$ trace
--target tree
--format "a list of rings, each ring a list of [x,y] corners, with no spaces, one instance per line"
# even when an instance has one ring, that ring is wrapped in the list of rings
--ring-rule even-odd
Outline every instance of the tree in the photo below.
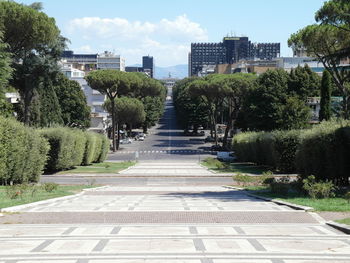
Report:
[[[295,96],[291,96],[286,99],[284,104],[280,107],[278,112],[279,118],[276,123],[278,129],[286,130],[299,129],[307,128],[311,113],[309,107],[306,106],[304,101]]]
[[[10,115],[11,113],[11,106],[7,101],[5,97],[5,90],[12,73],[12,69],[10,65],[11,62],[10,55],[6,50],[7,46],[2,40],[2,35],[0,31],[0,114],[3,115]]]
[[[127,124],[129,129],[129,131],[131,131],[133,126],[138,125],[139,125],[143,122],[144,122],[146,115],[143,104],[141,101],[135,98],[123,97],[119,98],[116,98],[115,105],[116,105],[115,110],[115,115],[116,121],[119,125],[120,126],[123,124]],[[106,108],[108,112],[111,112],[111,101],[109,100],[104,103],[104,108]]]
[[[350,2],[347,0],[332,0],[324,3],[322,7],[318,10],[315,17],[316,21],[321,23],[322,24],[328,24],[338,28],[345,31],[350,31],[349,24],[350,26],[350,15],[349,17],[350,9]]]
[[[346,68],[339,66],[341,59],[347,59],[350,55],[350,18],[349,14],[350,6],[350,2],[346,0],[331,0],[324,3],[324,4],[316,14],[316,21],[321,24],[310,25],[300,30],[296,33],[292,34],[288,42],[289,45],[296,49],[305,48],[309,56],[314,57],[321,62],[330,74],[336,87],[343,98],[343,102],[342,109],[344,118],[350,118],[349,105],[349,92],[348,83],[350,80],[350,74]]]
[[[196,133],[199,126],[205,126],[208,122],[209,112],[207,106],[203,102],[200,97],[191,96],[189,92],[189,84],[196,79],[194,78],[186,78],[176,83],[173,89],[173,98],[176,112],[178,117],[177,120],[183,129],[186,131],[188,130],[190,126],[193,126],[193,132]]]
[[[320,81],[320,77],[316,74],[318,73],[313,72],[307,64],[306,63],[304,67],[299,66],[296,68],[291,70],[288,83],[288,92],[289,94],[293,94],[303,100],[306,101],[307,97],[309,97],[318,96],[319,92]]]
[[[87,82],[91,88],[96,90],[103,94],[105,94],[111,102],[111,107],[110,111],[112,116],[112,131],[113,149],[114,153],[119,147],[119,140],[117,145],[115,138],[116,126],[116,119],[115,114],[116,110],[115,99],[119,96],[127,95],[131,92],[130,87],[130,77],[128,77],[127,73],[115,70],[100,70],[94,71],[89,73],[85,78]]]
[[[15,69],[15,74],[11,82],[15,88],[19,90],[24,106],[23,120],[26,124],[30,124],[30,106],[34,97],[39,93],[35,90],[49,79],[54,79],[53,75],[58,73],[57,61],[60,59],[60,55],[65,45],[66,40],[60,36],[60,32],[55,23],[54,19],[39,11],[42,7],[37,4],[31,6],[27,6],[10,1],[0,2],[0,28],[4,33],[4,40],[8,45],[7,49],[13,56],[13,66]]]
[[[85,95],[80,86],[78,82],[69,79],[62,74],[60,74],[54,86],[54,91],[57,96],[62,115],[64,125],[75,127],[79,127],[84,129],[90,127],[90,109],[87,103]]]
[[[328,120],[331,118],[331,98],[332,82],[330,73],[326,70],[323,74],[322,78],[321,87],[321,100],[320,102],[319,121]]]
[[[244,98],[248,91],[250,89],[255,85],[256,75],[252,74],[234,74],[232,75],[226,75],[223,79],[222,85],[225,85],[227,88],[225,93],[226,97],[225,101],[227,105],[227,123],[223,140],[223,147],[226,148],[227,146],[227,140],[229,133],[235,125],[235,121],[236,122],[243,106]]]
[[[286,101],[288,94],[288,73],[281,69],[276,70],[269,70],[265,73],[259,76],[257,80],[257,84],[248,90],[243,108],[244,128],[252,130],[263,130],[270,131],[279,128],[280,114],[281,108]]]

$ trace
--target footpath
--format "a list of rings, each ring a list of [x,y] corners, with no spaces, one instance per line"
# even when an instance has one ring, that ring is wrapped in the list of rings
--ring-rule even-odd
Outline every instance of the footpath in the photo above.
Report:
[[[65,199],[21,208],[15,213],[9,213],[0,218],[0,263],[113,263],[233,263],[302,263],[330,262],[341,263],[350,262],[350,237],[326,225],[320,217],[312,213],[294,210],[289,207],[262,200],[249,196],[243,191],[223,187],[220,182],[207,184],[201,180],[201,175],[207,176],[207,170],[194,164],[187,164],[188,173],[184,173],[183,164],[174,162],[162,166],[157,163],[141,163],[123,172],[131,176],[139,176],[142,172],[158,180],[143,180],[144,184],[128,184],[109,186],[88,190],[82,194]],[[185,181],[171,179],[179,176],[183,177]]]

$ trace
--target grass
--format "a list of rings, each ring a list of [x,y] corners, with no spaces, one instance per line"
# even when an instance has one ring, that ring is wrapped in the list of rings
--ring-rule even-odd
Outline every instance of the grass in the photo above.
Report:
[[[336,220],[336,222],[343,224],[345,224],[350,225],[350,218],[344,218],[346,219]]]
[[[261,175],[265,172],[267,172],[271,170],[266,167],[262,166],[258,166],[251,163],[225,163],[221,162],[216,159],[212,158],[208,158],[200,163],[206,167],[215,172],[222,173],[246,173],[250,174]]]
[[[305,196],[301,196],[296,194],[288,194],[288,196],[285,196],[273,193],[270,192],[268,187],[262,187],[259,189],[246,189],[249,190],[253,190],[253,193],[264,197],[273,198],[299,205],[311,207],[316,211],[321,211],[342,212],[346,212],[350,211],[350,205],[346,199],[339,197],[319,199],[313,199],[309,197]]]
[[[112,162],[97,163],[89,166],[78,166],[72,169],[59,172],[59,173],[56,174],[78,173],[97,173],[95,174],[102,173],[118,173],[118,172],[127,168],[135,164],[135,162],[129,161],[127,162],[120,162],[116,163]]]
[[[4,208],[19,205],[35,202],[43,200],[75,194],[81,192],[85,188],[91,188],[97,186],[87,185],[58,185],[57,189],[51,192],[47,192],[43,189],[41,187],[37,187],[37,190],[33,196],[32,195],[30,190],[25,192],[19,197],[12,199],[7,195],[6,190],[7,186],[0,186],[0,208]]]

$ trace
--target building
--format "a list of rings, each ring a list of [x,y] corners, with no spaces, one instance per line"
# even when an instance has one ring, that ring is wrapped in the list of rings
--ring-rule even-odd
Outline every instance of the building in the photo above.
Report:
[[[126,66],[128,67],[125,67],[125,71],[128,72],[144,72],[143,67],[130,66]]]
[[[142,59],[142,64],[143,72],[150,76],[152,78],[154,78],[155,69],[154,58],[151,56],[143,56]]]
[[[222,43],[191,43],[191,51],[189,60],[190,70],[190,76],[197,76],[202,69],[204,65],[210,65],[225,64],[226,60],[226,51]]]
[[[111,52],[106,51],[103,53],[98,55],[97,58],[97,69],[113,69],[121,71],[125,71],[125,59],[123,58],[119,55],[115,55],[115,54]]]
[[[75,55],[73,51],[64,51],[62,55],[62,61],[66,63],[71,64],[73,68],[86,72],[97,69],[97,54],[76,54]]]
[[[250,47],[250,56],[252,59],[267,60],[271,60],[280,57],[280,43],[252,43]]]
[[[225,37],[221,43],[191,43],[191,51],[189,54],[189,76],[195,76],[200,75],[203,70],[203,67],[205,72],[207,67],[212,65],[229,64],[237,63],[242,60],[256,59],[265,60],[270,60],[280,56],[280,43],[258,43],[252,44],[247,37]]]
[[[74,68],[73,64],[61,62],[61,72],[71,80],[78,82],[82,89],[87,99],[87,103],[91,110],[90,119],[91,117],[91,125],[89,130],[101,133],[104,133],[107,127],[107,122],[108,114],[102,107],[106,99],[106,96],[95,90],[94,90],[89,86],[84,78],[86,74],[84,71]]]
[[[322,74],[325,69],[322,63],[318,61],[314,58],[306,57],[281,57],[275,60],[277,60],[277,67],[283,69],[288,72],[291,72],[291,70],[297,68],[298,66],[302,66],[308,65],[312,71],[316,72],[317,74],[322,75]]]

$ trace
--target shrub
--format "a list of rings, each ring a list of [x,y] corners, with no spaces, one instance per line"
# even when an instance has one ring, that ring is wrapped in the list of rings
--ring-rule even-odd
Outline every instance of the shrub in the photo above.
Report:
[[[96,144],[96,138],[93,133],[89,132],[85,132],[86,142],[86,144],[83,159],[82,164],[85,165],[91,165],[94,160],[94,156]]]
[[[24,126],[24,125],[13,119],[9,118],[0,117],[0,179],[3,184],[15,183],[32,182],[38,181],[41,174],[42,174],[47,158],[46,156],[49,149],[49,146],[46,140],[35,130]]]
[[[73,130],[71,130],[71,132],[74,137],[74,151],[73,158],[72,163],[73,161],[73,166],[78,166],[82,164],[86,147],[86,144],[87,140],[85,135],[83,131],[75,129]]]
[[[110,140],[104,135],[99,135],[102,139],[102,143],[100,155],[99,156],[97,162],[104,162],[106,159],[108,152],[110,148]]]
[[[273,151],[275,158],[275,165],[274,165],[276,169],[283,173],[292,173],[296,171],[295,163],[296,161],[296,155],[297,149],[300,143],[300,138],[301,130],[293,130],[289,131],[279,131],[273,132],[274,141],[273,142]]]
[[[99,158],[101,154],[102,150],[102,137],[97,134],[94,134],[95,138],[95,148],[93,156],[93,162],[96,163],[99,161]]]
[[[334,197],[334,195],[335,187],[333,183],[329,181],[325,182],[319,181],[321,182],[316,182],[315,177],[316,176],[309,176],[309,177],[303,180],[304,185],[303,186],[304,190],[307,192],[310,197],[314,199],[319,198],[325,198]]]
[[[342,127],[346,125],[350,126],[350,122],[341,122],[332,121],[328,122],[324,122],[317,126],[302,133],[300,147],[299,145],[296,158],[297,170],[304,178],[310,175],[314,175],[317,180],[330,180],[339,185],[344,184],[348,184],[348,171],[349,165],[348,156],[343,154],[350,154],[350,136],[349,127]]]
[[[237,173],[237,174],[233,176],[233,180],[239,184],[237,185],[241,185],[245,186],[249,184],[249,183],[253,181],[252,180],[251,176],[245,175],[246,174]]]
[[[54,183],[44,183],[42,186],[45,191],[48,192],[52,192],[56,190],[57,190],[58,186],[58,184]]]
[[[344,200],[345,198],[350,205],[350,192],[347,192],[344,196]]]

